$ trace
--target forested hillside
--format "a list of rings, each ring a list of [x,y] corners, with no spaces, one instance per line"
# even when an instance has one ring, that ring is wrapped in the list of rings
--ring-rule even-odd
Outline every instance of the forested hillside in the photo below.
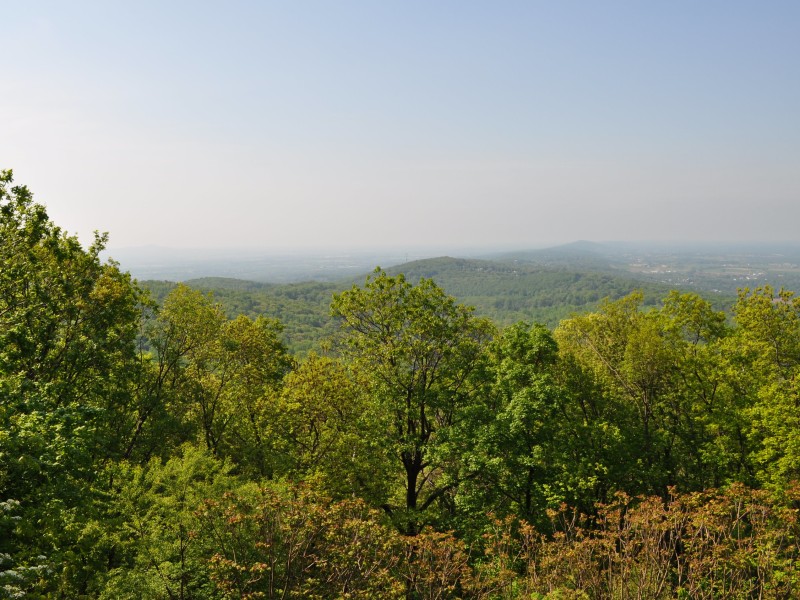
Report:
[[[444,257],[413,262],[388,269],[391,274],[403,273],[411,282],[424,278],[430,278],[459,300],[474,307],[479,314],[489,317],[499,324],[506,325],[522,320],[536,321],[554,328],[562,318],[596,308],[603,299],[616,300],[634,291],[642,292],[645,306],[657,306],[670,290],[669,286],[610,273],[576,269],[576,263],[568,267],[554,268],[481,260]],[[717,307],[731,302],[733,298],[726,298],[718,294],[707,294]]]
[[[493,257],[497,262],[554,269],[586,270],[699,291],[713,291],[733,295],[738,288],[771,285],[776,288],[798,289],[800,285],[800,246],[796,243],[674,243],[614,242],[600,243],[583,241],[544,249],[499,254]]]
[[[58,227],[24,187],[12,185],[11,172],[2,172],[0,190],[0,598],[551,598],[800,598],[800,298],[768,287],[739,291],[729,318],[707,300],[693,293],[666,292],[656,304],[637,292],[603,301],[589,312],[567,316],[554,325],[494,320],[463,303],[455,280],[433,281],[456,268],[470,275],[495,266],[449,260],[408,266],[406,274],[377,270],[360,283],[339,288],[316,284],[281,287],[220,280],[185,285],[149,284],[152,294],[99,255],[107,239],[99,235],[88,249]],[[281,336],[286,316],[300,320],[296,332],[325,331],[326,341],[317,352],[292,352]],[[489,298],[493,287],[521,296],[534,273],[497,270],[472,297]],[[571,277],[578,302],[613,281],[553,272],[549,282]],[[543,292],[532,297],[555,305],[565,298]]]
[[[390,274],[403,274],[412,283],[424,278],[431,279],[461,302],[474,307],[477,314],[491,319],[501,327],[523,320],[542,323],[554,328],[562,318],[596,309],[604,299],[617,300],[635,291],[642,293],[644,306],[656,307],[671,289],[666,285],[603,273],[509,264],[483,260],[441,257],[410,262],[387,270]],[[243,314],[252,317],[268,315],[281,321],[284,327],[283,338],[292,351],[304,353],[316,348],[335,331],[335,323],[329,318],[331,294],[345,290],[353,284],[353,279],[327,283],[317,282],[282,284],[269,284],[226,278],[204,278],[185,281],[188,286],[212,295],[230,318]],[[144,281],[141,285],[150,291],[154,300],[160,304],[177,284],[168,282]],[[706,296],[718,310],[726,310],[733,304],[735,297],[708,292]]]

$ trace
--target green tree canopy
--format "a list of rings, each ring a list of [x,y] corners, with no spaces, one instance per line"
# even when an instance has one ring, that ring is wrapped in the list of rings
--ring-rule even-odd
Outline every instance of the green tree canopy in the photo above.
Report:
[[[409,284],[401,274],[392,278],[378,268],[362,288],[357,287],[334,296],[331,313],[341,320],[346,354],[361,365],[371,378],[371,392],[389,421],[388,442],[400,467],[398,481],[402,499],[390,498],[384,508],[399,518],[406,533],[415,534],[426,511],[439,499],[454,489],[458,481],[448,478],[448,459],[442,453],[450,429],[461,419],[468,404],[473,401],[472,378],[480,367],[484,349],[494,330],[489,322],[474,317],[470,308],[458,304],[430,280],[424,279],[416,285]]]
[[[93,566],[91,544],[79,545],[79,539],[95,539],[88,534],[96,515],[98,477],[104,462],[120,455],[124,437],[117,426],[130,405],[136,370],[136,341],[144,296],[116,264],[99,260],[107,237],[98,233],[89,249],[51,222],[43,205],[35,203],[28,188],[14,185],[11,171],[0,172],[0,379],[0,498],[17,500],[21,509],[8,554],[18,569],[48,561],[48,585],[77,590],[85,586]]]

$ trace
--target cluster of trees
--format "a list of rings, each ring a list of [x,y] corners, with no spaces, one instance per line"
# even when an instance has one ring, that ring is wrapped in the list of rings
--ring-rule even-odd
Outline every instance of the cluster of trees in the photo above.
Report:
[[[730,319],[696,295],[672,292],[659,307],[645,308],[637,293],[561,322],[555,330],[522,322],[499,330],[425,279],[416,284],[377,269],[364,284],[334,295],[330,315],[339,330],[320,353],[292,357],[281,337],[281,323],[268,317],[229,316],[207,295],[179,284],[157,304],[114,264],[101,262],[102,235],[87,250],[49,220],[45,210],[4,171],[0,186],[0,597],[139,598],[374,597],[449,598],[796,597],[800,590],[798,507],[800,460],[800,299],[766,288],[741,292]]]
[[[269,284],[229,278],[202,278],[186,281],[186,285],[207,294],[212,294],[215,302],[219,304],[227,317],[232,318],[243,315],[253,318],[265,315],[280,321],[283,328],[283,338],[291,352],[304,355],[313,350],[319,351],[320,344],[336,331],[336,324],[330,319],[329,308],[332,294],[346,288],[350,284],[313,282],[278,284]],[[159,306],[178,284],[173,282],[148,280],[140,283],[143,288],[149,291],[152,298]]]

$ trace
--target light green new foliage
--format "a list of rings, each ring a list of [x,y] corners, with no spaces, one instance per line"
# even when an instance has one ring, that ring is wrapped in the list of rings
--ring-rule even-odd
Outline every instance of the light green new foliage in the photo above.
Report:
[[[613,414],[613,425],[619,428],[624,440],[617,450],[621,455],[628,454],[637,464],[624,473],[615,473],[624,480],[611,483],[612,488],[621,485],[626,489],[640,485],[653,485],[662,489],[665,484],[664,465],[660,464],[665,456],[662,433],[664,398],[671,374],[668,347],[661,335],[661,325],[656,314],[648,315],[640,311],[642,298],[640,294],[633,294],[616,302],[606,302],[598,312],[562,321],[554,333],[566,361],[576,363],[580,377],[590,377],[598,383],[598,389],[592,392],[602,394],[603,415]]]
[[[794,293],[783,289],[776,293],[769,285],[752,291],[745,289],[740,291],[738,301],[734,308],[735,319],[738,331],[742,339],[752,344],[761,345],[762,359],[768,362],[778,375],[789,378],[792,370],[800,364],[800,298],[795,297]]]
[[[387,424],[368,395],[368,378],[353,365],[347,365],[338,360],[312,353],[285,378],[282,392],[276,400],[266,432],[271,439],[280,462],[276,475],[296,481],[314,481],[315,487],[337,498],[351,497],[353,493],[374,503],[380,503],[387,493],[387,483],[384,478],[376,475],[386,473],[391,458],[384,446]]]
[[[530,325],[523,322],[506,328],[489,347],[487,366],[488,384],[484,391],[486,402],[472,410],[471,418],[462,424],[462,434],[469,443],[466,457],[478,474],[464,483],[456,500],[462,510],[473,514],[476,521],[485,520],[486,506],[492,506],[496,516],[514,514],[531,522],[541,521],[548,506],[557,505],[565,499],[560,493],[558,477],[564,464],[565,443],[568,439],[563,410],[564,393],[553,376],[558,350],[551,333],[542,325]]]
[[[270,477],[274,475],[275,466],[269,429],[281,391],[284,377],[290,372],[294,364],[279,336],[281,328],[277,321],[261,317],[253,319],[242,315],[222,325],[220,352],[217,363],[219,381],[222,387],[219,392],[221,419],[228,420],[219,442],[217,452],[221,456],[230,457],[239,467],[240,472],[255,478]]]
[[[168,296],[148,332],[155,359],[150,367],[158,384],[151,386],[154,394],[162,396],[170,409],[163,417],[180,415],[180,423],[173,427],[179,441],[199,438],[207,449],[218,456],[232,458],[242,471],[256,477],[272,476],[273,467],[265,431],[284,376],[291,369],[292,361],[279,337],[280,327],[277,322],[263,317],[252,319],[243,315],[229,321],[212,299],[198,291],[179,284]]]
[[[143,295],[113,263],[103,264],[99,258],[107,237],[98,234],[88,250],[50,221],[44,207],[34,202],[26,187],[14,186],[10,170],[0,174],[0,498],[20,501],[20,512],[14,530],[0,545],[15,567],[28,568],[46,560],[50,575],[32,583],[29,592],[76,594],[90,591],[95,572],[106,559],[102,533],[97,526],[102,485],[98,479],[104,460],[118,456],[124,444],[124,433],[117,425],[126,421],[136,372],[135,343]]]
[[[672,393],[676,428],[681,435],[677,453],[679,457],[677,477],[684,489],[701,489],[737,480],[743,476],[743,450],[737,440],[743,424],[741,397],[734,393],[728,381],[727,362],[730,348],[735,344],[724,313],[713,310],[709,303],[696,295],[673,292],[665,300],[661,313],[665,318],[664,325],[675,349],[675,374]]]
[[[117,491],[111,499],[119,515],[117,525],[110,533],[115,542],[116,562],[118,566],[109,572],[99,597],[106,599],[180,599],[217,597],[209,577],[208,561],[216,550],[202,531],[201,511],[206,498],[221,498],[224,493],[236,491],[241,494],[256,493],[256,487],[241,484],[229,474],[231,467],[214,458],[207,451],[187,445],[182,448],[180,454],[164,462],[154,458],[145,466],[120,465],[115,470]]]
[[[600,386],[604,401],[614,406],[612,422],[622,435],[621,453],[612,485],[633,492],[666,494],[668,486],[675,485],[684,490],[698,489],[721,484],[744,475],[742,461],[747,452],[739,442],[743,418],[741,396],[734,392],[726,349],[731,343],[723,314],[712,310],[708,302],[694,295],[675,292],[666,299],[663,308],[644,311],[640,308],[641,297],[636,294],[617,302],[607,303],[596,313],[563,321],[555,333],[565,359],[579,366],[585,376],[592,376]]]
[[[749,441],[753,447],[752,457],[757,469],[757,476],[762,482],[784,488],[790,481],[800,478],[800,299],[791,292],[781,290],[777,293],[769,286],[752,291],[742,290],[735,308],[736,330],[736,347],[733,354],[740,362],[749,360],[749,368],[735,372],[735,380],[743,394],[749,398],[750,407],[745,413],[749,418]]]
[[[457,304],[430,280],[422,279],[418,285],[409,284],[402,275],[392,277],[377,269],[361,289],[357,287],[334,296],[331,313],[341,320],[345,353],[370,375],[370,392],[389,424],[386,445],[395,457],[395,467],[390,476],[397,493],[385,503],[385,508],[397,518],[399,526],[408,534],[416,533],[421,523],[429,519],[432,506],[453,491],[459,479],[455,448],[450,448],[449,457],[441,454],[442,444],[449,431],[464,415],[466,407],[474,400],[471,378],[480,366],[484,348],[494,330],[489,323],[473,316],[471,309]]]

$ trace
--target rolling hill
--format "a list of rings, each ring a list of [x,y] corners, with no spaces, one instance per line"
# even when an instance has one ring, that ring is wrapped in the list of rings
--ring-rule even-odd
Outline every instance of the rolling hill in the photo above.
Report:
[[[403,273],[409,281],[415,282],[422,278],[430,278],[461,302],[475,307],[476,313],[490,318],[502,326],[522,320],[541,322],[551,327],[570,314],[593,310],[605,297],[614,300],[639,289],[645,296],[645,305],[655,306],[670,290],[671,286],[604,271],[584,271],[542,267],[531,264],[445,257],[414,261],[387,269],[390,274]],[[189,286],[211,294],[230,317],[240,314],[269,316],[283,322],[286,342],[294,352],[303,353],[315,348],[335,331],[336,325],[328,314],[332,294],[363,283],[364,276],[354,279],[350,278],[334,282],[318,282],[273,284],[219,277],[195,279],[184,282]],[[143,281],[143,285],[150,290],[159,303],[176,284],[162,281]],[[711,293],[710,297],[718,308],[727,308],[733,302],[730,296]]]

